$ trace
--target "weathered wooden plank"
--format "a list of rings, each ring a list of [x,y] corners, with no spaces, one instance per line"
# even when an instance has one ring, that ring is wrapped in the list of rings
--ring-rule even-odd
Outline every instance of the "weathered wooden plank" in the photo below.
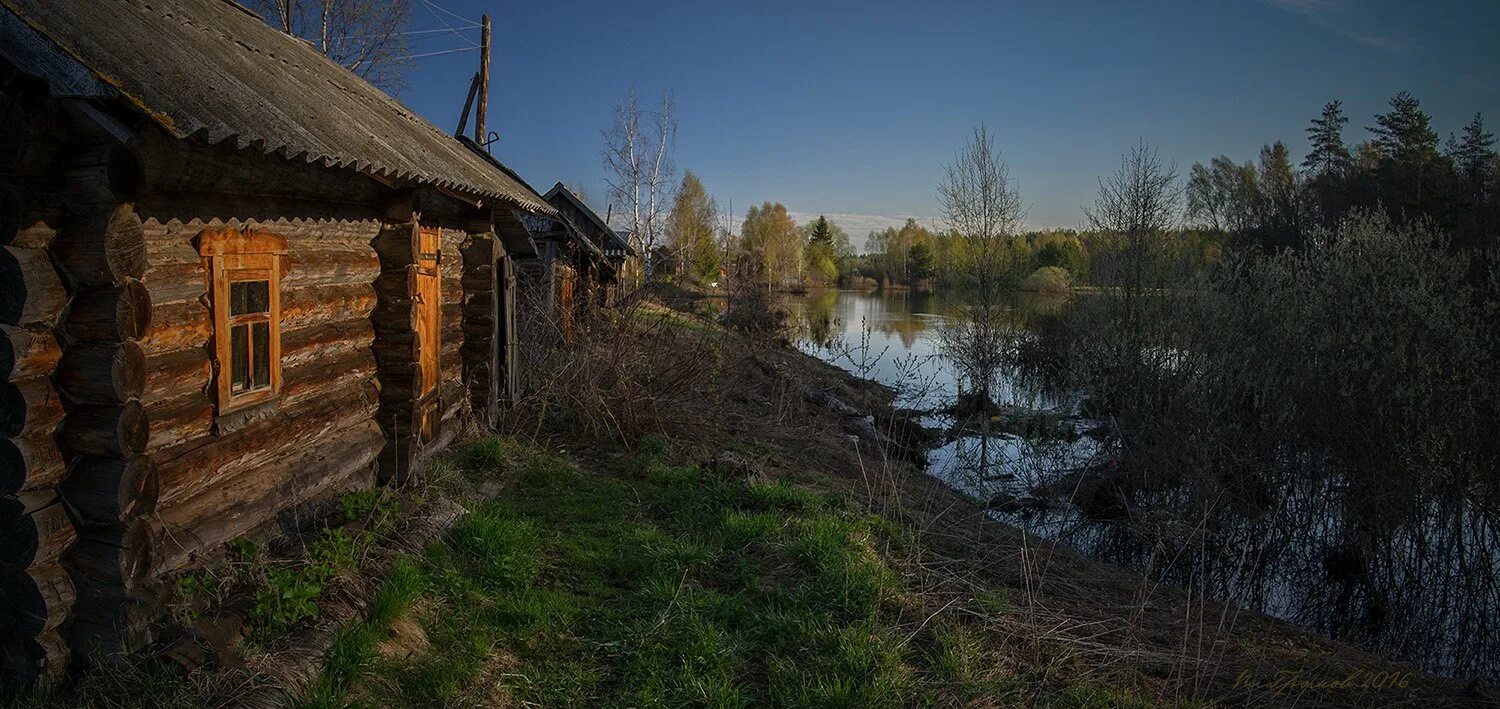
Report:
[[[0,438],[0,494],[11,494],[23,490],[49,489],[59,481],[65,472],[66,466],[61,450],[51,433],[39,433],[29,437],[16,439]]]
[[[5,530],[6,543],[0,545],[0,562],[25,567],[57,559],[77,538],[77,533],[63,505],[55,499],[52,503],[28,514],[21,511],[27,506],[14,497],[0,497],[0,527]]]
[[[144,333],[139,343],[145,353],[153,359],[174,354],[185,349],[205,349],[213,334],[211,313],[204,303],[196,299],[154,307],[151,328]],[[153,366],[148,362],[148,369]]]
[[[65,479],[59,486],[59,493],[81,527],[88,529],[122,525],[136,517],[149,514],[154,511],[159,489],[155,467],[145,456],[129,460],[102,458],[84,458],[72,465]]]
[[[143,408],[139,402],[133,400],[120,405],[82,405],[74,407],[63,421],[60,437],[63,447],[73,455],[90,455],[110,457],[132,457],[142,454],[149,439],[149,430]]]
[[[199,391],[181,397],[159,401],[147,406],[147,414],[151,428],[147,449],[148,455],[160,459],[170,458],[180,448],[212,437],[215,417],[215,408],[212,400],[206,392]]]
[[[282,335],[282,364],[284,369],[315,358],[335,356],[352,349],[368,349],[374,340],[374,331],[369,320],[362,318],[309,326],[289,331],[284,329]]]
[[[66,676],[71,653],[59,629],[52,629],[33,637],[0,633],[0,677],[4,677],[7,683],[19,689],[45,690],[59,682]]]
[[[333,170],[321,165],[299,160],[268,161],[260,154],[234,149],[227,145],[213,145],[177,140],[165,135],[146,134],[140,140],[141,157],[146,164],[145,179],[154,192],[174,202],[179,195],[219,192],[246,202],[261,197],[313,195],[340,203],[367,203],[366,211],[373,214],[378,195],[386,189],[372,180],[360,179],[349,170]]]
[[[75,603],[75,588],[63,566],[54,559],[29,566],[0,563],[0,597],[5,597],[8,603],[0,604],[0,630],[6,630],[18,637],[32,638],[57,628],[67,618]]]
[[[150,642],[150,629],[153,616],[148,605],[136,593],[87,576],[79,576],[74,568],[70,570],[75,572],[74,579],[77,597],[71,616],[68,637],[71,651],[76,658],[85,659],[93,663],[109,663],[124,660],[132,653],[144,648]]]
[[[62,221],[62,211],[60,205],[49,211],[42,211],[39,205],[32,203],[22,204],[21,217],[18,222],[17,229],[8,245],[18,248],[46,250],[55,238]],[[35,199],[38,195],[31,193],[27,199]]]
[[[0,246],[0,323],[12,325],[38,323],[53,325],[67,302],[67,295],[59,275],[45,250]]]
[[[207,294],[206,270],[201,260],[193,261],[170,261],[158,262],[153,260],[151,266],[141,279],[148,291],[154,306],[158,307],[190,301],[196,302]]]
[[[367,418],[340,428],[331,429],[327,435],[280,456],[253,472],[224,478],[213,485],[197,489],[193,495],[159,506],[157,514],[165,528],[153,573],[155,577],[184,567],[195,554],[206,554],[230,540],[265,525],[279,511],[353,487],[368,486],[372,476],[372,467],[384,441],[376,424]]]
[[[211,357],[208,351],[200,346],[181,350],[148,358],[145,366],[146,380],[140,399],[149,408],[159,403],[209,391],[212,377]]]
[[[64,331],[72,338],[83,341],[116,342],[139,338],[149,329],[152,318],[152,305],[149,292],[138,279],[126,279],[117,285],[85,288],[76,294],[70,305]]]
[[[80,592],[80,601],[84,601],[85,589],[110,589],[127,592],[135,591],[146,577],[151,564],[154,544],[148,524],[144,519],[136,518],[122,524],[78,530],[78,541],[71,546],[63,556],[63,560]]]
[[[146,379],[146,358],[139,345],[131,340],[121,342],[90,342],[76,344],[66,350],[57,367],[56,380],[58,389],[70,402],[105,405],[122,403],[142,396]]]
[[[54,433],[64,414],[62,402],[48,377],[41,375],[13,382],[0,383],[0,436],[11,438],[24,438],[49,435]]]
[[[285,405],[297,404],[309,397],[325,395],[330,392],[346,391],[350,387],[363,383],[373,388],[376,380],[376,364],[373,352],[366,346],[343,350],[335,356],[311,359],[283,370],[282,398]]]
[[[24,327],[11,325],[0,325],[0,380],[18,380],[38,375],[50,374],[61,356],[61,347],[51,329],[41,326]]]
[[[282,285],[284,289],[357,283],[370,283],[380,274],[380,264],[373,250],[364,245],[353,243],[328,244],[324,242],[309,244],[299,242],[292,247],[284,258]]]
[[[374,394],[360,382],[342,391],[330,391],[325,395],[283,408],[264,419],[253,422],[160,464],[160,492],[159,511],[164,511],[178,501],[195,495],[218,480],[271,464],[292,451],[371,416],[374,409]]]
[[[376,294],[370,280],[356,282],[296,288],[283,287],[282,306],[282,328],[284,332],[321,323],[353,319],[367,319],[376,304]]]
[[[106,285],[116,283],[126,278],[140,278],[144,275],[148,260],[141,220],[129,203],[86,208],[69,212],[63,228],[53,241],[51,247],[59,262],[75,283],[90,285]]]

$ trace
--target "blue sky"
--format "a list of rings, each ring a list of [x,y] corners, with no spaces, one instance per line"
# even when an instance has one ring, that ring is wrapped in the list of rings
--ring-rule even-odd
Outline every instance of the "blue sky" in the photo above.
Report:
[[[1303,128],[1328,99],[1342,99],[1351,121],[1346,137],[1353,144],[1392,94],[1406,89],[1421,99],[1440,133],[1456,132],[1478,110],[1500,131],[1500,2],[1383,2],[1375,0],[1215,0],[1168,2],[731,2],[482,2],[478,0],[414,0],[413,30],[437,28],[459,20],[430,8],[429,3],[468,18],[490,12],[495,30],[490,128],[502,135],[494,153],[543,192],[557,179],[582,184],[593,202],[604,201],[599,130],[608,124],[611,104],[632,86],[648,98],[667,88],[675,93],[678,112],[677,163],[698,173],[711,193],[742,216],[749,204],[778,200],[797,214],[838,213],[857,243],[867,228],[907,216],[937,217],[934,188],[944,165],[980,121],[987,122],[1022,189],[1032,226],[1077,226],[1101,176],[1115,168],[1123,151],[1144,138],[1180,168],[1222,153],[1241,161],[1253,158],[1260,145],[1281,138],[1298,157],[1305,152]],[[400,98],[444,130],[454,128],[478,53],[466,52],[421,59]],[[466,40],[446,33],[413,35],[418,53],[460,47]]]

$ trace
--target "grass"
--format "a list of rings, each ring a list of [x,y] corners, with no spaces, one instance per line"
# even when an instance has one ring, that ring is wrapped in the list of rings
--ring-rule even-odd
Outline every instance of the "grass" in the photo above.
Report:
[[[778,481],[728,479],[698,468],[669,465],[664,441],[643,441],[628,473],[613,475],[586,471],[567,459],[506,440],[471,445],[460,457],[466,476],[502,478],[502,494],[478,506],[422,558],[405,561],[385,582],[366,619],[338,635],[321,677],[304,697],[307,706],[428,706],[533,704],[543,706],[898,706],[1004,702],[998,697],[1030,697],[1031,679],[1007,672],[994,639],[956,614],[928,613],[886,556],[909,541],[896,526],[858,510],[838,496]],[[428,652],[408,655],[380,652],[397,618],[413,618],[430,644]],[[1090,684],[1063,687],[1046,702],[1066,706],[1104,706],[1122,699]]]

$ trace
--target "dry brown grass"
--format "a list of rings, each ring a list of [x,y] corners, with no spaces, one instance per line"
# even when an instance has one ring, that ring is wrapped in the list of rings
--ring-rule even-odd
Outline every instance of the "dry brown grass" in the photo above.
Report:
[[[640,320],[629,343],[651,355],[635,357],[611,351],[611,361],[641,367],[680,367],[670,374],[682,389],[654,392],[630,399],[589,394],[593,407],[625,403],[633,414],[592,415],[586,428],[534,428],[538,437],[564,441],[568,448],[603,465],[619,464],[638,435],[653,434],[669,439],[680,457],[701,462],[719,451],[733,451],[753,459],[769,475],[834,486],[910,532],[915,544],[882,550],[922,592],[922,607],[911,609],[912,642],[919,642],[929,627],[960,616],[988,636],[984,666],[1036,681],[1039,694],[1054,682],[1093,682],[1161,702],[1269,706],[1456,706],[1497,700],[1486,688],[1433,677],[1256,613],[1240,610],[1090,559],[996,521],[962,495],[881,450],[871,450],[846,436],[838,416],[807,402],[804,392],[810,387],[827,391],[873,415],[892,406],[893,393],[784,346],[784,342],[727,332],[693,313],[697,308],[688,300],[669,313],[655,302],[621,321]],[[608,380],[640,387],[655,374],[616,373]]]

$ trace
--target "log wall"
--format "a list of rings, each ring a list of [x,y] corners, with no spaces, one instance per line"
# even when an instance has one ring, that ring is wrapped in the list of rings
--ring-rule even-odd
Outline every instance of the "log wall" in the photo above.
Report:
[[[66,119],[56,104],[19,91],[0,92],[0,541],[0,656],[0,697],[26,690],[40,681],[54,681],[67,670],[68,651],[62,629],[75,604],[76,588],[61,559],[79,537],[57,488],[67,472],[65,456],[55,439],[68,410],[52,379],[65,354],[62,327],[66,322],[68,296],[64,273],[54,264],[51,248],[63,220],[64,186],[62,145],[66,136]]]
[[[172,573],[234,538],[265,526],[290,507],[340,491],[372,484],[372,463],[382,444],[374,418],[376,403],[374,333],[369,317],[375,302],[374,282],[380,265],[368,243],[381,225],[376,219],[181,220],[154,216],[173,213],[176,201],[160,196],[147,205],[146,236],[152,259],[143,281],[156,311],[162,314],[141,339],[147,377],[142,402],[151,425],[146,453],[160,472],[156,520],[161,540],[151,575]],[[202,230],[227,227],[263,229],[286,238],[288,252],[282,262],[281,295],[282,388],[276,401],[218,417],[214,398],[213,334],[207,270],[192,241]],[[241,209],[251,213],[256,201],[240,198]]]
[[[22,136],[22,145],[0,145],[0,536],[0,587],[7,602],[0,610],[0,678],[17,687],[61,674],[71,657],[103,660],[143,647],[160,612],[155,603],[166,576],[218,551],[230,539],[275,526],[280,517],[344,490],[405,479],[417,457],[443,447],[464,425],[471,409],[492,419],[495,397],[495,262],[503,250],[474,207],[424,189],[392,199],[393,189],[356,172],[166,138],[148,125],[126,145],[86,124],[63,102],[37,98],[18,111],[0,110],[0,136]],[[215,400],[216,367],[208,268],[192,242],[205,228],[259,228],[286,238],[281,282],[281,387],[277,399],[220,415]],[[410,237],[418,222],[442,226],[438,435],[428,442],[413,436],[415,375],[409,277],[414,254]],[[18,105],[0,93],[0,107]]]
[[[488,426],[492,426],[498,413],[497,406],[504,373],[497,370],[500,325],[497,321],[497,298],[503,298],[496,288],[497,269],[503,270],[497,260],[500,247],[493,234],[486,231],[472,235],[462,246],[462,293],[463,301],[462,320],[463,342],[461,353],[463,378],[469,389],[469,404],[476,417]]]
[[[404,195],[387,206],[385,224],[370,243],[379,259],[380,272],[374,283],[378,301],[371,317],[376,336],[375,351],[380,388],[379,410],[376,419],[386,438],[379,465],[380,482],[399,485],[409,483],[420,457],[442,448],[460,431],[465,413],[471,411],[471,393],[489,391],[489,379],[466,384],[465,351],[469,352],[470,368],[477,367],[475,352],[487,352],[489,345],[479,341],[483,324],[473,319],[466,330],[465,263],[473,263],[466,282],[478,288],[484,280],[478,261],[483,253],[493,254],[493,246],[475,246],[476,241],[495,241],[487,232],[475,238],[461,228],[442,227],[440,262],[441,318],[438,395],[438,428],[432,441],[420,440],[419,394],[421,381],[412,293],[416,255],[415,241],[419,222],[430,225],[455,224],[473,226],[472,220],[456,220],[454,214],[432,215],[430,207],[424,212],[418,195]],[[476,291],[475,302],[485,298]],[[487,324],[493,330],[493,316]]]
[[[146,379],[146,361],[139,339],[152,324],[152,305],[141,280],[149,257],[143,227],[134,201],[139,197],[138,159],[134,150],[103,134],[80,129],[76,152],[67,153],[62,167],[64,195],[62,218],[49,251],[68,285],[69,306],[59,328],[63,351],[52,379],[68,410],[57,435],[69,467],[58,487],[79,536],[62,558],[78,597],[68,624],[67,639],[73,655],[96,661],[120,656],[149,642],[148,623],[153,613],[143,585],[154,547],[144,517],[153,511],[157,472],[145,455],[150,423],[141,401]]]

